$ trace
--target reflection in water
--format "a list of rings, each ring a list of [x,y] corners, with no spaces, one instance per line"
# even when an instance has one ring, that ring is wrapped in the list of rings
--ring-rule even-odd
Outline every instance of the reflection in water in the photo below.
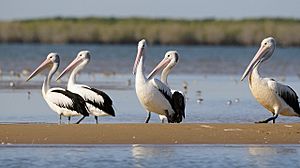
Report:
[[[283,156],[290,158],[289,155],[291,156],[291,159],[297,155],[297,149],[291,147],[287,147],[269,146],[263,146],[261,147],[257,146],[259,147],[250,147],[249,146],[248,151],[251,156],[253,156],[253,162],[256,166],[257,167],[268,167],[270,166],[275,167],[280,165],[276,165],[276,161],[278,157],[279,158],[283,160],[285,160]]]
[[[145,167],[149,168],[168,167],[192,168],[196,167],[219,168],[269,168],[269,167],[276,168],[288,167],[289,168],[299,167],[300,163],[300,145],[223,145],[150,145],[87,145],[13,145],[0,145],[0,159],[1,167],[78,167],[91,168],[101,167],[105,168],[126,167],[137,167],[141,168]]]
[[[159,146],[150,146],[144,145],[142,146],[138,144],[136,144],[132,146],[132,154],[135,164],[136,167],[148,167],[150,166],[146,164],[149,163],[154,162],[157,160],[161,160],[161,158],[164,158],[165,161],[167,161],[171,158],[173,153],[174,153],[174,148],[171,147],[158,145]]]
[[[275,147],[267,147],[263,146],[265,147],[249,147],[249,149],[248,150],[250,155],[257,156],[276,155],[279,154],[293,154],[297,153],[297,150],[293,148],[279,147],[281,148]]]

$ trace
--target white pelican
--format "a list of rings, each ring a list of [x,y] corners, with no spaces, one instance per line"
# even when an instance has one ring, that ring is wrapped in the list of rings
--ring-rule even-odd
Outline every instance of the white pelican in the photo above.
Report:
[[[133,72],[136,76],[135,82],[136,92],[138,98],[143,107],[148,111],[148,116],[145,122],[146,123],[148,123],[151,116],[151,112],[154,112],[160,115],[164,115],[167,117],[168,121],[173,123],[179,121],[176,117],[176,111],[173,110],[173,103],[171,90],[163,83],[159,80],[155,79],[148,79],[145,77],[144,70],[144,59],[145,57],[144,52],[146,45],[146,40],[142,39],[138,44],[137,55],[135,61],[134,67],[133,68]]]
[[[287,116],[300,116],[300,112],[298,100],[298,97],[295,91],[290,87],[277,82],[274,79],[261,77],[258,71],[262,62],[263,62],[271,57],[275,49],[276,43],[274,38],[268,37],[261,42],[261,45],[258,51],[250,63],[242,76],[241,81],[249,74],[249,86],[252,93],[259,103],[263,106],[273,114],[273,116],[265,120],[256,123],[267,123],[272,120],[274,124],[276,119],[279,114]]]
[[[90,59],[90,52],[88,51],[80,51],[77,56],[62,72],[58,77],[57,80],[63,76],[65,74],[71,70],[72,70],[70,77],[69,77],[67,89],[71,91],[72,92],[76,93],[83,97],[85,101],[90,113],[95,116],[96,123],[98,123],[98,116],[106,116],[108,115],[115,116],[115,112],[112,106],[112,101],[108,95],[102,91],[99,90],[88,86],[80,84],[76,84],[76,74],[80,71],[89,63]]]
[[[168,83],[167,78],[172,69],[176,66],[179,60],[179,55],[177,51],[168,51],[165,55],[164,59],[158,64],[148,76],[147,78],[150,79],[161,70],[163,69],[162,73],[161,74],[161,81],[168,86],[169,86]],[[179,115],[178,118],[185,118],[185,99],[184,94],[180,91],[171,89],[172,94],[172,98],[174,101],[174,110],[176,110],[178,115]],[[163,123],[166,118],[164,115],[159,115],[160,118]]]
[[[77,94],[71,92],[65,89],[59,88],[51,88],[50,90],[50,82],[53,76],[57,70],[59,66],[60,60],[59,55],[56,53],[50,53],[41,65],[34,71],[32,73],[27,79],[26,81],[28,81],[39,73],[45,69],[50,69],[50,70],[48,74],[45,78],[42,87],[42,94],[45,100],[51,109],[57,113],[60,117],[60,124],[61,122],[61,116],[69,117],[68,118],[69,124],[71,116],[78,116],[83,115],[83,117],[75,124],[79,124],[86,116],[89,116],[85,102],[83,98]]]

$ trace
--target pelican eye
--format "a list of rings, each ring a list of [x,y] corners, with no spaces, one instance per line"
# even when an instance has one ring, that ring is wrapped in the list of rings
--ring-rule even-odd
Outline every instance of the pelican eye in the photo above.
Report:
[[[267,45],[267,42],[265,42],[264,45]]]

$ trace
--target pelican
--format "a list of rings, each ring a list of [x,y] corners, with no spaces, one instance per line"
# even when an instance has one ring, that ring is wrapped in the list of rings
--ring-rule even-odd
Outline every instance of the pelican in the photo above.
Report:
[[[168,51],[163,59],[153,70],[148,76],[147,78],[150,79],[161,70],[162,70],[161,77],[161,81],[168,86],[169,86],[168,83],[167,78],[172,69],[176,66],[179,60],[179,55],[177,51]],[[180,91],[171,89],[172,94],[172,98],[174,101],[174,107],[177,112],[178,116],[179,114],[178,118],[181,118],[182,121],[182,117],[185,118],[185,99],[184,94]],[[163,124],[166,119],[167,118],[163,115],[159,115],[160,118]]]
[[[271,57],[275,49],[276,43],[274,37],[268,37],[262,41],[259,49],[254,57],[246,69],[242,77],[241,78],[241,82],[249,74],[249,86],[252,93],[259,103],[263,106],[269,111],[273,114],[273,116],[262,121],[258,121],[257,123],[267,123],[272,120],[274,124],[278,114],[288,116],[300,116],[300,112],[298,100],[298,97],[295,91],[291,87],[282,84],[270,78],[264,78],[260,76],[259,71],[262,62],[263,62]]]
[[[68,117],[68,120],[70,124],[71,115],[72,116],[77,116],[84,115],[81,119],[76,122],[76,124],[78,124],[87,116],[89,116],[89,114],[83,98],[77,94],[73,93],[68,90],[60,88],[50,88],[50,82],[53,76],[57,70],[59,66],[60,60],[59,55],[56,53],[49,53],[49,54],[42,64],[35,70],[32,73],[27,79],[26,81],[28,81],[45,69],[50,69],[49,73],[48,74],[45,78],[42,87],[42,93],[43,97],[51,109],[57,113],[60,117],[59,123],[61,123],[61,117],[63,116]]]
[[[80,51],[77,55],[77,56],[62,72],[58,77],[57,80],[61,78],[63,75],[72,70],[70,77],[69,77],[67,89],[79,95],[84,98],[85,101],[89,111],[92,115],[94,115],[96,122],[97,125],[98,123],[98,116],[106,116],[108,115],[115,116],[115,112],[112,106],[112,101],[108,95],[102,91],[99,90],[88,86],[80,84],[76,84],[76,74],[80,71],[89,63],[90,59],[90,52],[88,51]]]
[[[136,77],[135,82],[136,93],[139,100],[142,105],[146,110],[148,112],[148,116],[145,121],[145,123],[148,123],[151,116],[151,112],[157,113],[157,114],[166,116],[169,122],[173,123],[179,121],[176,117],[176,112],[177,111],[173,110],[174,102],[173,104],[171,89],[159,80],[152,78],[146,78],[144,72],[144,60],[145,56],[144,52],[146,45],[146,40],[142,39],[138,44],[137,54],[134,65],[133,69],[133,73]]]

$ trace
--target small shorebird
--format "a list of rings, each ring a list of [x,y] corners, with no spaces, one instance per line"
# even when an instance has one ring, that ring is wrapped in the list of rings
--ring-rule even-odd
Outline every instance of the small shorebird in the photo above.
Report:
[[[169,74],[171,71],[177,64],[179,60],[179,55],[177,51],[168,51],[165,55],[165,56],[162,60],[153,70],[148,76],[147,78],[150,79],[161,70],[162,70],[161,77],[161,81],[169,87],[167,79]],[[177,118],[180,119],[176,122],[181,122],[183,117],[184,119],[185,117],[185,98],[184,94],[180,91],[171,89],[172,95],[173,104],[174,106],[173,107],[176,112],[176,114],[178,114]],[[159,115],[160,118],[163,124],[165,119],[168,119],[163,115]]]
[[[89,110],[90,114],[94,115],[97,125],[98,123],[98,116],[115,116],[115,112],[113,108],[113,103],[110,97],[105,93],[104,92],[86,85],[78,84],[76,84],[76,74],[82,70],[89,62],[91,57],[89,51],[80,51],[77,56],[62,72],[58,77],[57,80],[60,79],[63,75],[72,70],[70,77],[69,77],[67,89],[74,93],[78,94],[83,97]]]
[[[45,78],[42,87],[42,93],[43,97],[51,109],[56,112],[60,116],[60,120],[59,123],[61,123],[61,116],[69,117],[68,118],[68,122],[70,123],[71,116],[78,116],[83,115],[83,116],[80,120],[75,123],[78,124],[87,116],[89,116],[89,114],[83,98],[77,94],[71,92],[65,89],[59,88],[50,88],[50,82],[53,76],[57,70],[59,66],[60,60],[59,55],[56,53],[50,53],[41,65],[35,70],[32,73],[27,79],[26,81],[28,81],[45,69],[49,69],[50,70],[48,74]]]
[[[276,45],[275,39],[271,37],[268,37],[261,42],[261,45],[258,51],[250,63],[242,76],[241,81],[249,74],[249,86],[252,93],[259,103],[263,106],[273,114],[273,116],[267,119],[262,121],[258,121],[257,123],[267,123],[272,120],[274,124],[279,114],[287,116],[300,116],[300,112],[298,100],[298,97],[295,91],[291,87],[282,84],[270,78],[265,78],[261,77],[258,71],[261,65],[261,63],[270,58],[272,55]]]
[[[134,65],[133,70],[133,74],[136,75],[135,83],[136,93],[139,100],[142,105],[148,112],[148,116],[146,119],[145,123],[148,123],[151,116],[151,112],[157,113],[157,114],[166,116],[169,122],[173,123],[178,121],[176,111],[173,110],[174,102],[173,104],[171,89],[166,85],[159,80],[155,79],[148,79],[145,77],[144,70],[144,63],[145,53],[144,51],[146,47],[146,40],[142,39],[138,44],[137,54]]]

